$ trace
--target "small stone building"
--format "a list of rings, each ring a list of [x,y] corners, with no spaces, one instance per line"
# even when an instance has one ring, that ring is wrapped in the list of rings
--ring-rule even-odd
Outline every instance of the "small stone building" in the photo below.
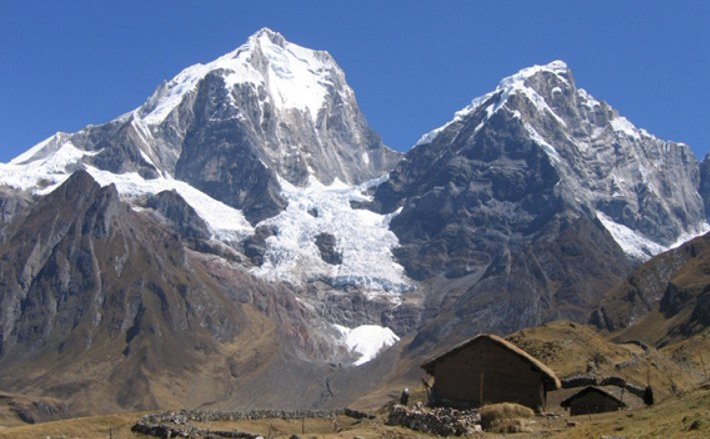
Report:
[[[510,402],[521,404],[539,411],[545,408],[547,391],[560,389],[560,382],[552,370],[523,350],[496,335],[481,334],[457,346],[445,353],[423,364],[422,368],[435,379],[431,391],[431,404],[465,408],[478,407],[487,403]]]
[[[603,390],[593,386],[589,386],[571,396],[560,403],[562,407],[570,410],[570,416],[616,411],[626,407],[625,403],[611,394]]]

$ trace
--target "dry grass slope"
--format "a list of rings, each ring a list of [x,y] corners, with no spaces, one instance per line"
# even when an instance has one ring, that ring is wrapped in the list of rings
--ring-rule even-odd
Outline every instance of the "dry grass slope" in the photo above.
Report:
[[[692,363],[682,364],[674,361],[673,356],[666,353],[672,346],[659,350],[652,347],[646,349],[636,344],[630,343],[616,344],[587,326],[564,321],[559,321],[537,327],[523,330],[509,336],[508,340],[518,345],[548,365],[561,379],[575,375],[618,376],[635,385],[643,387],[647,384],[647,375],[658,399],[664,399],[695,388],[702,383],[702,378],[697,369],[686,369]],[[691,341],[693,351],[707,345],[707,339]]]

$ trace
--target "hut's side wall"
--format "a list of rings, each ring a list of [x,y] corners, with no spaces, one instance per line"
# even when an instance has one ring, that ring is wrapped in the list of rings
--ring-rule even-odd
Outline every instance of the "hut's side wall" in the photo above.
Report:
[[[597,392],[589,392],[570,401],[570,415],[578,415],[607,412],[619,410],[621,408],[618,402]]]
[[[442,359],[436,363],[433,391],[437,403],[458,406],[481,406],[481,395],[484,403],[515,402],[536,409],[544,407],[545,395],[542,385],[541,373],[532,369],[530,364],[506,348],[486,340],[482,340],[465,347],[459,351]]]

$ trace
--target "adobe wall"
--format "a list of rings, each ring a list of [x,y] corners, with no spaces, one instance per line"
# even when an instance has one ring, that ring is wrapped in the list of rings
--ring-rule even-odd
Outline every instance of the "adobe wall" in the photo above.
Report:
[[[596,392],[589,392],[582,396],[574,399],[570,404],[570,415],[578,415],[594,413],[599,413],[618,410],[620,408],[617,402]]]
[[[438,404],[448,403],[455,406],[481,406],[481,375],[483,378],[483,403],[514,402],[536,409],[544,407],[544,392],[542,388],[542,374],[533,369],[529,363],[507,349],[486,340],[481,340],[437,362],[435,369],[435,381],[433,387],[434,396]]]

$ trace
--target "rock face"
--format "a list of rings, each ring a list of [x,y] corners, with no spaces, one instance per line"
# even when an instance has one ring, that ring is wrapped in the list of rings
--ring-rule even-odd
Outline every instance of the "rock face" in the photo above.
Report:
[[[632,267],[626,260],[623,253],[600,223],[580,219],[572,223],[563,225],[559,236],[549,241],[541,240],[533,243],[516,252],[512,252],[493,263],[480,278],[464,279],[460,288],[442,289],[440,293],[429,295],[424,313],[422,325],[409,348],[428,350],[440,343],[465,340],[481,332],[493,332],[504,334],[558,319],[585,321],[589,313],[611,288],[623,279]]]
[[[210,231],[208,226],[205,222],[196,212],[175,190],[171,191],[163,191],[149,198],[145,206],[153,209],[162,214],[169,223],[170,227],[175,230],[185,239],[210,239]]]
[[[266,239],[274,234],[274,230],[266,226],[260,226],[255,229],[255,234],[242,241],[245,255],[249,258],[254,265],[260,266],[263,264],[263,260],[267,245],[266,243]]]
[[[703,199],[706,213],[706,217],[710,220],[710,154],[708,154],[702,160],[699,165],[700,176],[699,193]]]
[[[41,346],[46,339],[55,323],[45,315],[45,311],[61,312],[62,308],[57,309],[57,300],[66,302],[70,297],[66,294],[71,291],[88,294],[98,286],[91,258],[82,247],[80,237],[84,235],[106,238],[110,232],[111,221],[117,212],[118,196],[114,187],[100,188],[86,172],[77,172],[53,197],[40,201],[30,212],[24,227],[12,236],[3,247],[2,261],[2,272],[3,294],[0,302],[3,313],[0,317],[0,353],[5,353],[19,342],[31,348]],[[77,246],[77,251],[69,253],[77,258],[67,260],[65,252],[58,253],[55,248],[64,239]],[[38,291],[34,295],[32,289],[38,289],[45,281],[44,276],[56,278],[54,282],[60,287],[57,291]],[[43,214],[56,217],[54,228],[48,229],[41,227]],[[66,325],[80,317],[75,314],[60,316],[58,323]],[[71,279],[69,271],[78,270],[78,278]],[[55,297],[46,297],[47,292]]]
[[[322,260],[332,265],[338,265],[342,263],[342,253],[336,251],[336,246],[337,242],[334,235],[327,233],[319,233],[315,239],[315,243],[319,250]]]
[[[8,188],[0,187],[0,243],[3,242],[9,233],[9,229],[13,221],[15,221],[24,216],[31,203],[31,199],[26,195]]]
[[[0,392],[0,407],[6,408],[10,415],[25,423],[30,424],[48,422],[58,420],[67,417],[68,414],[65,406],[60,402],[51,398],[45,398],[29,397],[22,395],[11,394]]]

